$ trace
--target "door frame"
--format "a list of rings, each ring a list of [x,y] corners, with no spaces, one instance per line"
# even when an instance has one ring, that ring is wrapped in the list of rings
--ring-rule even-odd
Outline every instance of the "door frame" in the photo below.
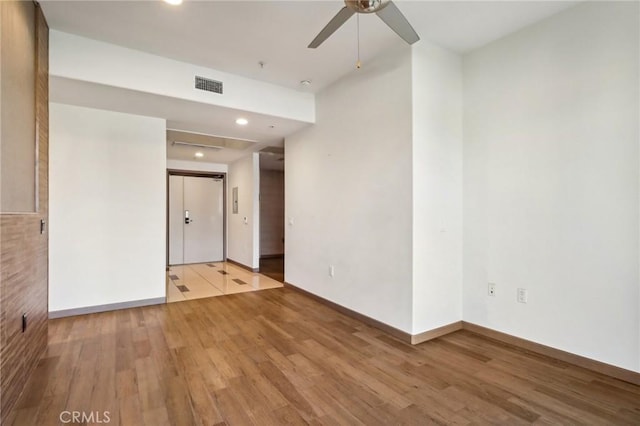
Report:
[[[167,169],[166,180],[166,263],[166,270],[169,270],[169,253],[170,237],[169,220],[170,208],[169,203],[170,197],[169,190],[170,186],[169,184],[170,176],[174,175],[177,176],[196,177],[209,178],[220,178],[223,182],[223,260],[226,261],[227,255],[227,172],[211,172],[189,171],[174,169]]]

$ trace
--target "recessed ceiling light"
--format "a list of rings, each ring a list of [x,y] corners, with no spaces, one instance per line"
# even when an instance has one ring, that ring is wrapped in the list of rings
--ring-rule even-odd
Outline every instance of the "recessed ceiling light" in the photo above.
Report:
[[[302,80],[301,79],[300,84],[306,86],[310,86],[312,84],[311,80]]]
[[[248,120],[244,118],[239,118],[234,122],[239,125],[246,125],[248,124]]]
[[[200,158],[204,157],[204,154],[201,152],[196,152],[195,155],[196,158]]]
[[[163,0],[167,3],[171,5],[178,5],[182,4],[183,0]]]

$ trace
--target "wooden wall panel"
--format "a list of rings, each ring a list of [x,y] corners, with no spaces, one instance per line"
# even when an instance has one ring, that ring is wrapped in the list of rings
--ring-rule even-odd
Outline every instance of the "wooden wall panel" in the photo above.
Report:
[[[260,170],[260,256],[284,255],[285,216],[284,211],[285,200],[284,185],[284,172],[275,170]]]
[[[35,65],[34,56],[36,40],[35,33],[35,5],[30,2],[21,2],[9,1],[0,3],[3,18],[0,27],[1,36],[5,41],[2,47],[2,56],[5,60],[1,62],[2,76],[0,83],[4,94],[2,101],[1,120],[9,125],[1,127],[0,164],[0,206],[2,212],[10,212],[31,213],[36,212],[36,161],[35,128],[34,124],[35,96],[22,96],[27,92],[33,94],[35,90]]]
[[[38,211],[34,214],[0,214],[0,423],[3,423],[20,394],[28,377],[34,370],[47,345],[48,319],[48,225],[44,233],[40,234],[40,220],[48,221],[48,41],[48,27],[40,8],[36,6],[34,16],[36,24],[36,46],[34,54],[36,63],[35,94],[26,92],[23,96],[36,96],[35,114],[36,146],[38,156]],[[22,332],[22,313],[27,313],[28,329]],[[21,2],[25,8],[30,4]],[[2,44],[9,42],[3,38]]]

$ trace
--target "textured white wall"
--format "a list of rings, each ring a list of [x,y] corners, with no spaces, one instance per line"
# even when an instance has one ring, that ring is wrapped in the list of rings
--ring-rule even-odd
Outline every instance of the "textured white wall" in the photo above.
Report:
[[[639,209],[639,6],[637,2],[587,2],[471,53],[464,58],[464,320],[577,354],[640,372]],[[528,304],[516,303],[516,288],[529,289]],[[487,297],[487,282],[497,283],[497,296]]]
[[[368,63],[317,95],[317,123],[285,140],[286,159],[285,167],[286,219],[285,276],[286,281],[327,299],[397,328],[410,332],[412,327],[411,312],[412,283],[411,274],[411,219],[412,215],[411,194],[411,52],[407,46],[401,46],[398,51],[389,52],[374,62]],[[329,276],[329,265],[334,265],[334,277]]]
[[[165,293],[166,195],[166,140],[164,120],[52,103],[50,109],[50,227],[49,310],[53,311],[164,297]]]
[[[458,321],[462,318],[462,66],[460,56],[422,40],[412,47],[413,145],[413,333],[416,334]]]
[[[259,153],[253,153],[229,165],[227,191],[227,222],[228,226],[227,245],[227,257],[246,266],[253,268],[259,268],[259,158]],[[232,189],[238,186],[238,213],[233,215]]]

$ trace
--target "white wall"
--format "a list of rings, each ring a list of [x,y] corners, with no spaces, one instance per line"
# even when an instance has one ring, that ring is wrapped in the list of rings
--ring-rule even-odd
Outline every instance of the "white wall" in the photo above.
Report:
[[[413,335],[458,321],[462,318],[462,65],[460,56],[423,40],[412,46],[413,130]]]
[[[50,74],[54,76],[145,92],[237,109],[308,122],[313,122],[315,111],[313,94],[294,90],[162,57],[143,52],[58,31],[52,30],[50,34]],[[195,75],[225,82],[224,96],[213,96],[209,93],[193,89]]]
[[[185,171],[213,172],[222,173],[227,173],[228,169],[228,165],[226,164],[191,161],[181,160],[167,159],[167,169]]]
[[[49,310],[53,311],[165,297],[166,194],[166,140],[164,120],[51,103],[50,108],[50,230]]]
[[[227,249],[227,258],[252,268],[259,268],[259,262],[259,153],[253,153],[229,165],[227,191],[227,222],[228,226]],[[238,213],[233,215],[232,189],[238,186]]]
[[[286,139],[285,190],[286,231],[285,258],[285,281],[317,295],[402,330],[410,332],[412,327],[411,228],[412,223],[411,186],[411,55],[409,47],[401,46],[394,52],[388,52],[376,61],[368,63],[318,94],[316,100],[316,124]],[[329,276],[329,265],[334,265],[334,277]]]
[[[467,55],[464,59],[464,320],[631,370],[640,371],[639,210],[639,78],[638,3],[587,2]],[[528,304],[516,304],[516,288],[529,289]],[[497,283],[497,296],[487,297],[487,282]]]

